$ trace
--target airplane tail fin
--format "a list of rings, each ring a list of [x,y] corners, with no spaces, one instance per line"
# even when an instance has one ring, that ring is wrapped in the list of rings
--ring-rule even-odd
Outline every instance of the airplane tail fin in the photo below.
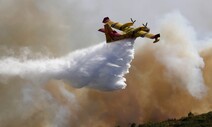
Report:
[[[114,40],[111,33],[113,33],[113,31],[111,27],[107,24],[104,25],[105,30],[106,42],[109,43],[114,41]]]
[[[105,23],[104,28],[99,29],[98,31],[105,33],[106,38],[106,42],[109,43],[114,41],[113,36],[112,38],[112,33],[116,32],[113,30],[112,29],[107,23],[106,25]]]
[[[103,23],[108,23],[106,22],[110,21],[109,17],[105,17],[102,22]]]
[[[123,35],[119,33],[114,30],[107,24],[106,25],[105,23],[104,28],[99,29],[98,31],[105,33],[106,38],[106,42],[109,43],[115,42],[116,41],[121,40],[126,38],[125,35]]]

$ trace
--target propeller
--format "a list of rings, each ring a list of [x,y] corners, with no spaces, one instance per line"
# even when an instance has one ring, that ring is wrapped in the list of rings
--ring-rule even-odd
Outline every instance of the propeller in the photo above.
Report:
[[[147,27],[148,23],[146,21],[146,24],[143,24],[144,27]]]
[[[130,18],[132,23],[133,23],[133,24],[137,21],[132,19],[132,18]]]

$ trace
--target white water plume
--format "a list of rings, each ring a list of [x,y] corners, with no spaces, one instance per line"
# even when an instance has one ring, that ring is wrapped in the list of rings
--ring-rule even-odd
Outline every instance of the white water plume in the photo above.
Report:
[[[134,40],[122,40],[124,41],[119,41],[110,44],[102,43],[92,47],[76,51],[65,56],[60,58],[51,59],[49,58],[33,60],[31,59],[25,60],[21,60],[17,58],[10,57],[6,58],[2,58],[0,61],[0,75],[2,79],[6,79],[15,76],[21,77],[21,78],[35,82],[45,82],[51,79],[65,80],[66,81],[73,86],[78,88],[85,87],[89,87],[98,89],[103,90],[109,90],[122,89],[126,87],[125,79],[123,76],[127,73],[134,55],[134,47],[133,49]],[[7,80],[0,80],[3,81]]]

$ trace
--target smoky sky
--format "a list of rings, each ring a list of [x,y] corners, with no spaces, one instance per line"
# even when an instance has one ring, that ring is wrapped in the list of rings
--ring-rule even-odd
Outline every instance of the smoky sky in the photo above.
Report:
[[[43,127],[96,126],[110,126],[121,125],[125,126],[132,122],[142,123],[148,121],[158,121],[170,118],[178,118],[190,112],[199,113],[207,112],[212,109],[211,92],[211,73],[212,65],[211,38],[210,40],[212,24],[211,21],[212,17],[211,4],[209,0],[202,1],[198,0],[177,1],[167,0],[150,1],[140,0],[114,1],[110,0],[104,1],[92,0],[94,1],[60,0],[0,0],[0,59],[15,57],[21,61],[42,58],[53,58],[65,55],[75,50],[100,43],[104,43],[105,38],[103,34],[96,31],[103,26],[102,19],[107,16],[115,21],[123,23],[128,22],[131,17],[136,20],[135,26],[138,26],[147,21],[152,33],[161,33],[161,40],[158,45],[154,45],[150,40],[140,38],[136,40],[136,47],[135,57],[132,62],[129,74],[125,76],[127,85],[125,89],[121,90],[108,92],[85,88],[78,89],[74,88],[60,80],[52,79],[44,83],[37,80],[32,82],[24,79],[20,76],[9,78],[5,75],[0,75],[0,125],[4,127],[30,127],[39,126]],[[195,79],[193,84],[185,85],[188,83],[182,71],[193,73],[187,73],[190,77]],[[192,95],[191,86],[197,86],[203,90],[197,91],[199,98]],[[173,15],[177,12],[177,18],[175,18],[164,21],[168,15]],[[175,69],[179,64],[170,62],[170,58],[176,58],[175,60],[180,63],[180,69]],[[186,22],[177,22],[180,16]],[[200,75],[197,79],[194,77]],[[175,27],[171,27],[174,23]]]

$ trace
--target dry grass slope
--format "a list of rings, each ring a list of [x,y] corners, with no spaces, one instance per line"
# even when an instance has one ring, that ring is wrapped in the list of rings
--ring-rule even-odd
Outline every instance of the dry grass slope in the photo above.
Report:
[[[198,115],[196,115],[196,116],[191,113],[189,113],[187,117],[183,117],[177,120],[175,119],[169,119],[165,121],[156,123],[151,122],[144,124],[139,124],[133,123],[128,126],[131,127],[212,127],[212,111],[204,114]],[[121,126],[116,126],[119,127]]]

